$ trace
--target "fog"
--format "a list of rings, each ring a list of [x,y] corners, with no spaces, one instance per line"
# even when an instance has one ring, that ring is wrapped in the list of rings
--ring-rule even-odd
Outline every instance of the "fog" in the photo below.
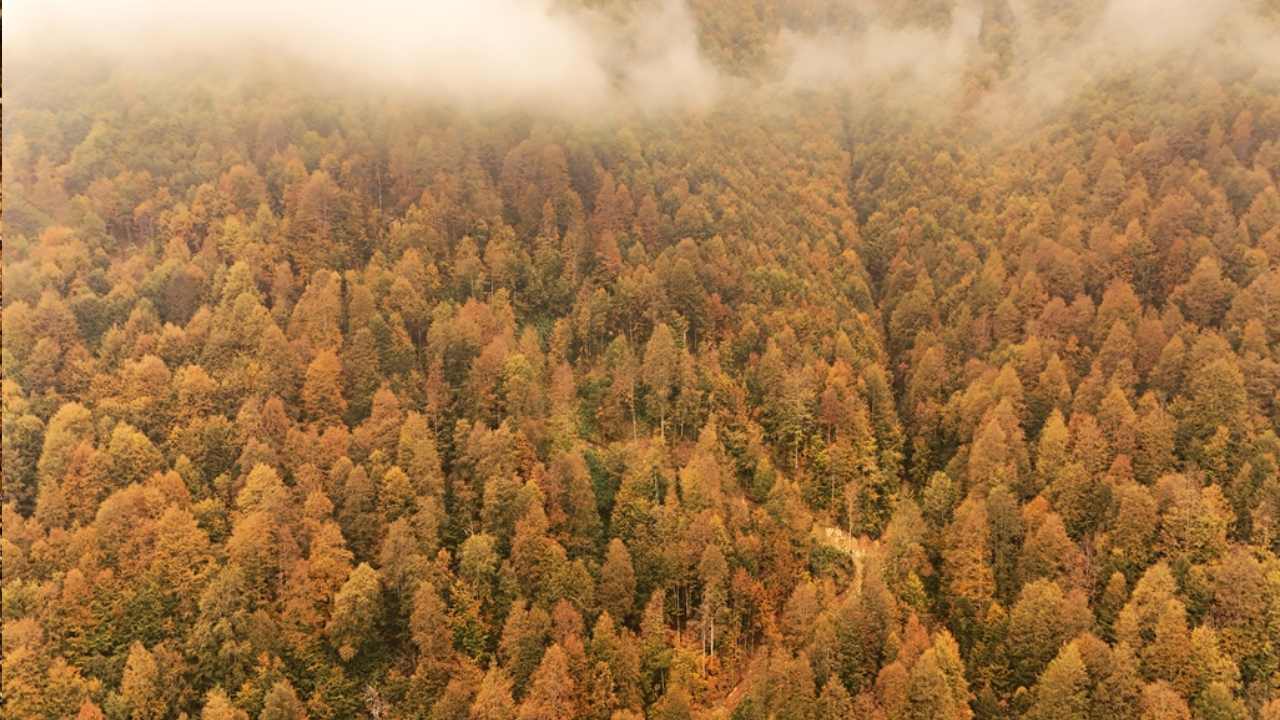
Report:
[[[727,92],[751,86],[769,98],[804,89],[867,95],[873,91],[926,106],[960,93],[967,74],[979,62],[985,0],[960,0],[946,28],[925,28],[882,19],[873,0],[846,0],[861,19],[856,30],[819,29],[803,33],[782,28],[771,45],[772,66],[754,87],[717,69],[700,50],[693,15],[684,0],[641,1],[626,20],[548,0],[372,0],[363,3],[231,0],[215,3],[184,3],[160,0],[12,0],[3,30],[5,63],[86,51],[119,63],[163,66],[173,58],[194,55],[230,58],[256,53],[298,60],[330,76],[372,87],[406,89],[433,100],[503,107],[520,106],[576,114],[604,109],[647,112],[708,109]],[[1046,12],[1044,0],[1008,0],[1014,60],[989,107],[1028,100],[1051,109],[1108,71],[1139,57],[1151,62],[1170,54],[1216,58],[1219,62],[1252,65],[1274,74],[1280,52],[1280,35],[1272,22],[1259,19],[1257,0],[1098,0],[1073,26]]]
[[[13,0],[4,27],[5,61],[48,57],[67,52],[87,52],[120,63],[160,65],[175,57],[194,55],[234,58],[246,52],[266,53],[303,61],[335,76],[377,86],[411,89],[441,100],[491,104],[538,105],[570,111],[598,108],[606,103],[636,103],[646,108],[703,107],[715,98],[719,74],[699,56],[693,24],[686,6],[678,2],[658,4],[623,25],[589,12],[558,12],[545,0],[371,0],[366,2],[225,0],[215,3],[188,3],[159,0]]]
[[[1019,65],[1013,85],[1024,100],[1033,100],[1050,110],[1096,80],[1125,66],[1146,68],[1133,78],[1136,82],[1164,83],[1168,92],[1177,92],[1182,85],[1177,77],[1165,77],[1165,73],[1184,67],[1190,60],[1219,71],[1252,68],[1270,76],[1271,83],[1280,80],[1280,28],[1259,16],[1260,4],[1251,0],[1112,0],[1068,43],[1053,43],[1048,37],[1059,29],[1051,23],[1036,23],[1024,0],[1014,6],[1019,20],[1018,55],[1032,59]]]
[[[886,81],[893,82],[905,94],[931,97],[941,92],[948,92],[958,86],[978,36],[980,17],[978,10],[971,6],[957,6],[953,12],[951,25],[944,30],[908,26],[896,28],[885,22],[872,21],[864,31],[855,35],[822,33],[806,35],[784,32],[780,40],[781,47],[791,54],[781,81],[784,87],[797,87],[814,90],[834,87],[856,92],[870,88],[881,88]]]
[[[1050,113],[1107,74],[1122,68],[1141,69],[1130,79],[1136,83],[1171,83],[1170,91],[1178,90],[1178,79],[1164,74],[1189,61],[1246,76],[1255,70],[1267,82],[1280,84],[1280,25],[1261,16],[1261,4],[1253,0],[1127,0],[1079,1],[1080,16],[1070,22],[1043,10],[1053,4],[1039,0],[1008,0],[1006,27],[1011,36],[1012,60],[980,104],[990,120],[1005,120],[1015,105]],[[991,60],[980,40],[985,11],[995,4],[977,0],[955,4],[949,26],[940,30],[890,22],[878,14],[874,3],[853,1],[864,17],[862,30],[837,34],[823,30],[803,34],[783,31],[778,46],[788,61],[779,81],[783,89],[839,89],[861,100],[893,103],[937,113],[951,112],[963,102],[964,85]]]

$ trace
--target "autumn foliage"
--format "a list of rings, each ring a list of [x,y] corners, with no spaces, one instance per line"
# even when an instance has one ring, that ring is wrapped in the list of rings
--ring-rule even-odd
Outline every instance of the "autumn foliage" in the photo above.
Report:
[[[998,124],[974,109],[999,87],[1001,49],[993,44],[952,112],[930,115],[888,104],[874,111],[819,92],[770,110],[733,100],[703,115],[574,122],[534,113],[469,111],[334,91],[266,69],[251,82],[84,73],[10,93],[4,131],[3,462],[3,716],[105,720],[565,719],[1280,718],[1280,101],[1273,75],[1187,60],[1175,89],[1106,76],[1051,114],[1018,105]],[[770,33],[809,21],[761,6],[755,14],[694,2],[706,51],[734,74],[767,77]],[[904,22],[935,24],[939,10],[895,5]]]

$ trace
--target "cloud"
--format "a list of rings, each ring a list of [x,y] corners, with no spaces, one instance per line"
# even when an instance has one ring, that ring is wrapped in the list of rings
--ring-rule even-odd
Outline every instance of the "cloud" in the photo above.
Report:
[[[1018,103],[1036,105],[1041,112],[1055,110],[1100,80],[1120,70],[1135,87],[1175,93],[1185,88],[1178,76],[1169,73],[1186,73],[1195,68],[1212,72],[1235,72],[1242,68],[1274,68],[1278,44],[1258,12],[1258,6],[1246,0],[1111,0],[1097,4],[1094,14],[1086,16],[1073,33],[1052,18],[1037,20],[1029,5],[1031,0],[1010,1],[1017,29],[1017,61],[1013,73],[1004,86],[1004,98],[991,98],[992,103],[1007,106]]]
[[[1131,78],[1132,82],[1170,83],[1164,68],[1185,67],[1188,61],[1217,70],[1232,68],[1277,73],[1277,26],[1260,18],[1256,0],[1075,0],[1065,3],[1042,0],[1008,0],[1005,18],[1013,45],[1011,66],[1000,68],[1001,79],[989,85],[978,106],[988,120],[1003,120],[1015,107],[1050,113],[1116,70],[1142,69]],[[947,28],[931,29],[880,16],[876,3],[851,0],[861,15],[861,22],[843,33],[826,27],[806,34],[784,30],[779,38],[780,80],[772,90],[780,95],[799,90],[838,91],[875,105],[887,103],[929,113],[956,111],[975,78],[984,78],[994,56],[982,47],[980,33],[984,20],[984,2],[955,2]],[[986,13],[1000,2],[987,3]]]
[[[828,86],[855,88],[887,81],[910,84],[913,90],[957,83],[978,34],[979,18],[971,7],[958,7],[953,11],[951,25],[943,32],[914,26],[896,27],[876,21],[856,35],[841,35],[784,33],[779,44],[791,54],[791,60],[783,76],[783,84],[798,88],[817,89]]]
[[[699,53],[695,27],[687,7],[673,2],[667,2],[660,12],[640,18],[636,27],[636,45],[632,62],[624,64],[624,77],[637,103],[646,108],[663,109],[675,107],[706,108],[714,101],[721,84],[719,74]]]
[[[568,113],[703,110],[727,94],[756,93],[755,98],[782,102],[797,91],[835,92],[937,112],[953,110],[975,68],[985,63],[979,41],[984,1],[957,0],[945,29],[927,29],[880,16],[884,4],[870,0],[844,0],[859,22],[801,32],[784,28],[773,43],[776,74],[761,86],[720,74],[699,51],[698,32],[686,0],[646,0],[628,21],[549,0],[373,0],[358,4],[331,0],[224,0],[200,3],[174,0],[12,0],[3,30],[5,62],[87,49],[117,61],[163,66],[172,57],[195,53],[228,61],[258,53],[294,58],[330,76],[366,87],[412,91],[426,98],[491,107],[526,107]],[[991,108],[1030,104],[1049,111],[1114,69],[1155,63],[1168,54],[1196,54],[1246,66],[1275,68],[1275,26],[1258,17],[1257,0],[1078,0],[1066,5],[1045,0],[1007,0],[1014,59],[996,93],[981,102]],[[1079,27],[1055,15],[1065,10],[1076,14]]]
[[[669,107],[701,102],[715,91],[716,73],[698,53],[692,20],[684,3],[671,2],[632,21],[635,27],[620,28],[587,13],[556,12],[549,0],[371,0],[360,4],[330,0],[221,0],[212,4],[158,0],[12,0],[4,28],[5,60],[38,57],[84,49],[119,61],[157,63],[179,54],[231,55],[248,49],[282,53],[342,77],[376,85],[411,89],[438,99],[485,104],[550,106],[565,109],[590,109],[618,100],[620,91],[631,94],[630,100]],[[635,64],[618,54],[617,36],[624,32],[641,38],[644,54]]]
[[[1130,50],[1160,50],[1179,45],[1195,45],[1205,40],[1207,35],[1222,21],[1234,13],[1245,10],[1231,0],[1114,0],[1108,4],[1103,16],[1101,36],[1108,42]]]

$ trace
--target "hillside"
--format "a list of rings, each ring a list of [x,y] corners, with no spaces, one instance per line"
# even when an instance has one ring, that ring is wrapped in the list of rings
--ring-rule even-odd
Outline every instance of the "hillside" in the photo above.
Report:
[[[617,46],[601,101],[573,107],[488,96],[475,102],[344,76],[262,51],[156,65],[108,55],[25,56],[10,64],[3,148],[3,717],[26,720],[481,720],[1280,719],[1280,6],[1230,4],[1198,28],[1129,24],[1143,3],[692,2],[658,17],[688,31],[699,78],[652,94],[647,2],[559,3]]]

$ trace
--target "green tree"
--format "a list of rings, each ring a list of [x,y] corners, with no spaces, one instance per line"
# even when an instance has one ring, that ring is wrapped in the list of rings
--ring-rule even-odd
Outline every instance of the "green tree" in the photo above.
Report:
[[[610,542],[606,555],[604,564],[601,569],[599,588],[597,592],[602,608],[615,618],[623,622],[630,616],[633,606],[636,587],[636,582],[631,555],[625,543],[617,537]]]
[[[188,651],[196,658],[196,675],[206,686],[221,685],[239,687],[247,676],[255,655],[252,634],[254,630],[250,603],[246,591],[244,572],[238,565],[228,565],[221,569],[208,584],[200,598],[198,615],[187,642]]]
[[[1180,444],[1191,457],[1202,462],[1206,459],[1207,445],[1221,426],[1226,429],[1233,441],[1238,442],[1246,431],[1248,423],[1248,399],[1243,377],[1233,357],[1219,357],[1192,371],[1185,403],[1174,409],[1179,418],[1178,429]]]
[[[263,709],[259,716],[258,720],[306,720],[307,713],[291,683],[285,678],[275,683],[265,697],[263,703]]]
[[[435,438],[425,417],[417,412],[409,412],[400,426],[396,455],[397,465],[403,469],[408,476],[416,494],[444,497],[444,480],[440,465],[440,460]]]
[[[549,615],[537,605],[527,609],[525,601],[517,600],[513,604],[506,620],[498,646],[498,657],[512,677],[514,695],[518,700],[524,697],[530,681],[542,660],[550,635],[551,625]]]
[[[1023,586],[1017,602],[1011,610],[1008,642],[1013,662],[1014,682],[1028,688],[1032,687],[1038,675],[1054,657],[1061,642],[1065,640],[1059,627],[1059,615],[1063,605],[1064,597],[1060,587],[1052,581],[1038,580]]]
[[[1076,643],[1066,644],[1040,676],[1035,689],[1035,701],[1028,715],[1033,720],[1083,720],[1088,717],[1089,698],[1088,693],[1090,679]]]
[[[107,478],[111,487],[120,488],[134,482],[143,482],[153,473],[161,471],[164,467],[164,459],[160,452],[149,439],[135,428],[125,423],[118,423],[113,431],[107,451]]]
[[[350,578],[333,598],[333,610],[325,630],[328,640],[344,661],[350,661],[361,652],[377,646],[382,616],[382,600],[379,574],[366,563],[362,563],[352,571]]]
[[[640,368],[640,376],[647,389],[645,400],[647,408],[658,416],[660,429],[665,437],[665,421],[671,406],[671,396],[676,384],[679,365],[679,353],[670,329],[665,323],[659,323],[654,329],[645,347],[644,358]]]
[[[92,414],[82,405],[74,402],[63,404],[49,421],[37,467],[41,478],[56,482],[61,480],[68,468],[73,453],[81,441],[93,438]]]

